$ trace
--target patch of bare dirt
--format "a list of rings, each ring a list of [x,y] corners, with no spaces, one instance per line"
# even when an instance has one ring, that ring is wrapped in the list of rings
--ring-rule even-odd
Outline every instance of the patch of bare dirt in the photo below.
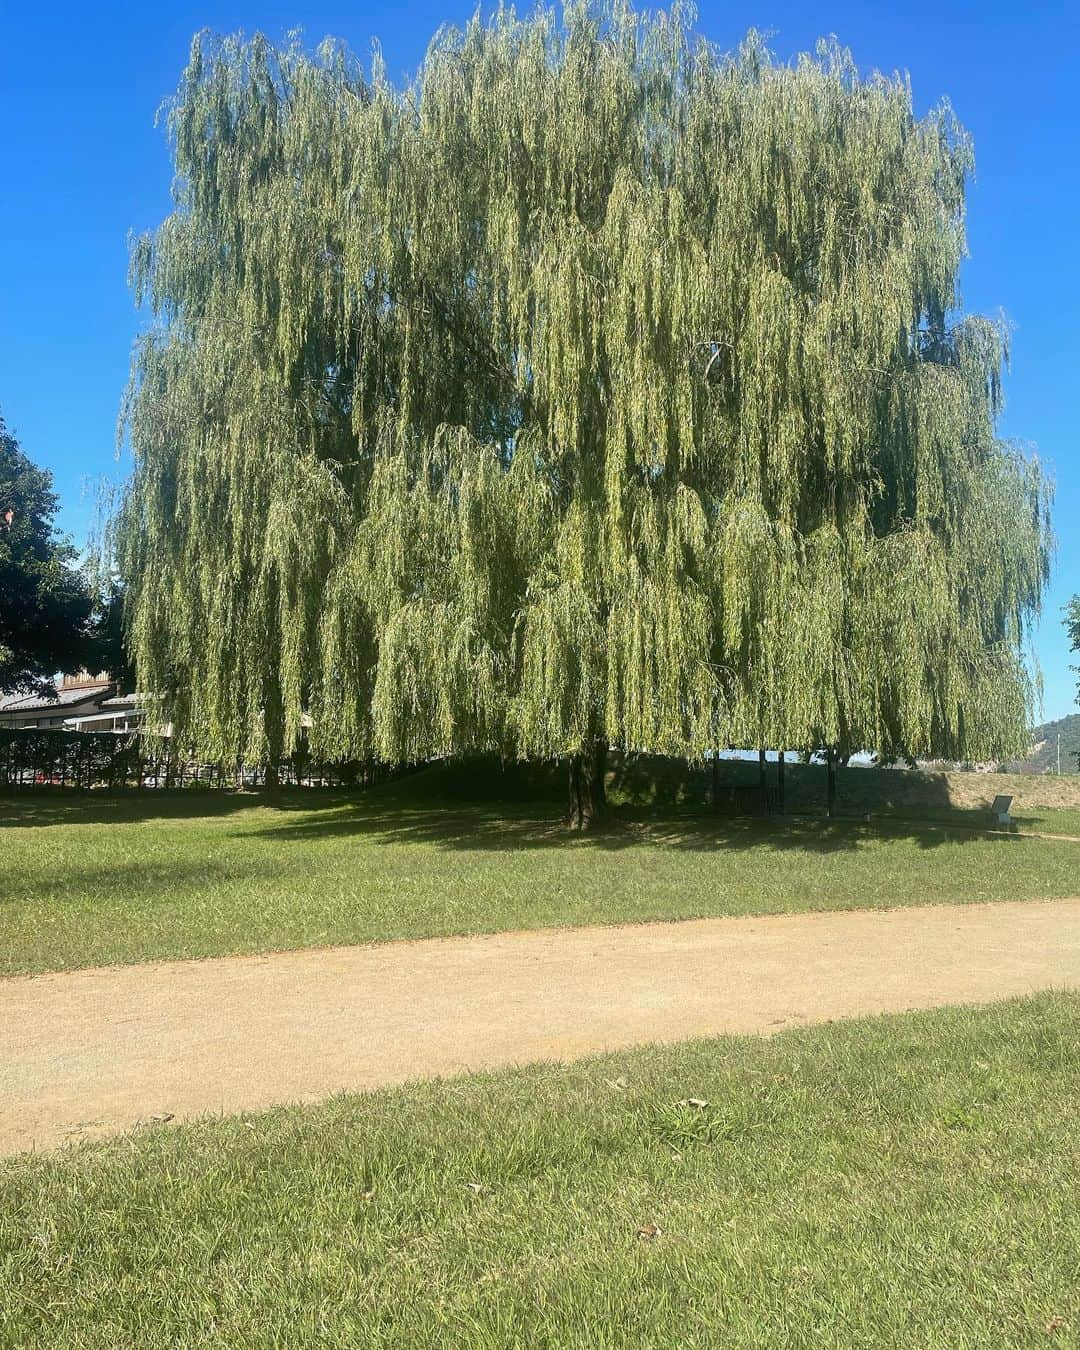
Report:
[[[86,970],[0,980],[0,1153],[48,1147],[155,1122],[322,1098],[333,1093],[538,1060],[563,1060],[643,1043],[731,1033],[761,1033],[841,1017],[998,999],[1048,988],[1080,988],[1080,898],[1054,901],[793,915],[505,934]]]

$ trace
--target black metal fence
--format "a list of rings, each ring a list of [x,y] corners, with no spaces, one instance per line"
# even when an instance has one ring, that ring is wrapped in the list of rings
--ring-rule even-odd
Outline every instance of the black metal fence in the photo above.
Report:
[[[67,788],[116,790],[131,789],[189,789],[220,790],[265,787],[274,776],[267,765],[198,762],[173,753],[165,741],[154,742],[140,736],[109,733],[88,733],[54,729],[0,729],[0,788]],[[356,761],[332,764],[319,763],[300,753],[277,765],[277,785],[311,788],[359,789],[372,786],[415,767]]]

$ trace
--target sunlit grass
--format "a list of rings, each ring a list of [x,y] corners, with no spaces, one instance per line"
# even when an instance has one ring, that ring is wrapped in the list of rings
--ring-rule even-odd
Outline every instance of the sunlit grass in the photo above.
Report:
[[[829,1025],[764,1040],[727,1038],[341,1098],[323,1105],[147,1131],[103,1145],[0,1163],[0,1344],[82,1347],[209,1345],[535,1347],[979,1347],[1074,1345],[1080,1340],[1080,1114],[1080,995],[1046,995],[980,1010],[954,1009]]]

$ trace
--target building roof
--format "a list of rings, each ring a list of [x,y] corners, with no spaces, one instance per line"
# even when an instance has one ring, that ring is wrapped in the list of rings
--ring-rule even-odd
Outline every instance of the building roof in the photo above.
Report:
[[[57,689],[55,698],[45,698],[38,694],[16,693],[0,697],[0,714],[27,711],[63,709],[99,698],[114,687],[110,682],[99,685]]]
[[[65,718],[63,724],[65,728],[78,730],[87,725],[97,723],[112,723],[124,716],[122,712],[118,714],[115,710],[111,712],[101,712],[72,716]]]

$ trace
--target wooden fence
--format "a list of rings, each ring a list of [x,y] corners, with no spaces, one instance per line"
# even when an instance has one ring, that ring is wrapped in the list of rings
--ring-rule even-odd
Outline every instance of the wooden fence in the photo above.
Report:
[[[140,736],[98,732],[91,733],[52,729],[0,729],[0,788],[66,788],[109,790],[199,789],[218,790],[266,787],[268,765],[197,762],[172,753],[164,742],[154,743]],[[287,787],[354,789],[369,787],[415,768],[373,762],[319,763],[299,754],[278,765],[278,784]]]

